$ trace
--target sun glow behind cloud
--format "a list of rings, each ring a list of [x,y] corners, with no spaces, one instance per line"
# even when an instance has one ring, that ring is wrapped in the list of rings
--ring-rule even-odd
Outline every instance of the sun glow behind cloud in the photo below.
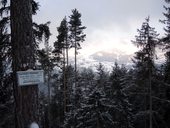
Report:
[[[88,33],[86,41],[82,44],[83,48],[80,52],[80,54],[88,56],[97,52],[102,51],[106,52],[111,53],[115,50],[115,52],[118,51],[120,52],[116,54],[132,54],[138,49],[132,44],[131,39],[132,39],[130,34],[128,35],[122,30],[116,26],[108,26],[108,28],[102,29],[96,29],[90,33]],[[131,33],[130,31],[129,33]]]

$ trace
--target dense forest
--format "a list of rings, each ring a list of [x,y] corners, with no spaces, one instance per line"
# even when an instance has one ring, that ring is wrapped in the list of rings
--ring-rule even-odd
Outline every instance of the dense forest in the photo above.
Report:
[[[131,42],[139,49],[134,54],[131,67],[126,67],[126,64],[113,63],[111,71],[107,71],[105,65],[100,63],[92,69],[78,66],[78,51],[81,50],[81,43],[85,41],[87,35],[83,31],[87,28],[83,24],[82,19],[82,15],[77,8],[70,11],[70,16],[65,16],[61,22],[56,28],[57,33],[55,42],[48,42],[52,33],[49,28],[50,22],[39,24],[32,21],[32,16],[37,14],[37,10],[39,10],[39,3],[33,0],[1,0],[0,3],[0,128],[28,128],[31,122],[37,122],[40,128],[170,128],[170,39],[170,0],[165,0],[166,4],[164,7],[164,19],[158,19],[158,24],[164,24],[164,36],[160,37],[154,26],[150,26],[150,17],[146,17],[134,37],[136,38]],[[25,87],[18,86],[17,79],[17,71],[23,71],[28,69],[39,70],[44,70],[45,80],[44,84],[27,86]],[[165,61],[158,64],[155,62],[157,58],[156,49],[160,49],[164,53]],[[74,63],[69,63],[69,50],[74,49]],[[44,49],[38,46],[44,42]],[[54,43],[51,47],[49,43]]]

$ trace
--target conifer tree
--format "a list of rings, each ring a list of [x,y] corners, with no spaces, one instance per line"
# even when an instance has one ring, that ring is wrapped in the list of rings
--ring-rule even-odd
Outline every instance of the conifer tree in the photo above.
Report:
[[[170,83],[170,74],[169,76],[170,70],[170,59],[169,61],[170,55],[170,50],[169,52],[170,44],[170,7],[168,6],[164,6],[164,8],[166,12],[163,13],[163,14],[165,18],[164,20],[160,20],[161,22],[162,23],[167,26],[164,27],[165,34],[165,38],[164,36],[161,40],[163,43],[164,49],[166,50],[165,57],[166,61],[165,66],[165,81],[166,83]],[[167,0],[164,1],[168,4],[169,4],[169,1]]]
[[[106,98],[106,96],[102,88],[100,88],[97,84],[95,88],[93,88],[93,89],[89,95],[90,96],[85,97],[84,100],[81,100],[81,106],[73,111],[73,112],[68,113],[66,116],[64,127],[67,128],[73,128],[71,127],[80,128],[102,128],[115,127],[116,122],[117,123],[114,119],[114,115],[113,115],[116,110],[112,101]]]
[[[54,46],[55,48],[53,52],[53,53],[58,56],[55,56],[58,58],[58,62],[61,63],[61,68],[63,72],[63,80],[62,78],[63,82],[63,87],[64,91],[63,89],[64,101],[64,111],[66,111],[66,105],[67,101],[66,100],[67,96],[66,92],[67,94],[67,82],[68,84],[67,77],[68,61],[68,51],[69,47],[68,36],[68,25],[66,17],[61,21],[61,22],[59,27],[57,29],[58,33],[57,40],[58,41],[54,42]]]
[[[63,110],[65,109],[64,99],[63,101],[64,97],[64,94],[63,96],[64,92],[62,91],[64,91],[63,82],[63,73],[61,72],[60,71],[57,78],[55,78],[55,82],[53,84],[53,90],[52,88],[53,92],[52,99],[51,105],[52,103],[51,113],[52,117],[52,121],[51,121],[53,126],[55,126],[62,127],[64,120],[68,114],[69,113],[74,111],[74,102],[75,98],[73,94],[73,90],[72,86],[74,81],[74,68],[72,66],[68,66],[67,73],[68,76],[67,80],[68,78],[67,91],[67,111]]]
[[[116,61],[115,64],[110,75],[110,80],[112,85],[111,89],[111,93],[109,97],[108,97],[111,101],[111,98],[114,102],[115,107],[117,111],[114,114],[114,119],[117,123],[116,122],[115,127],[119,128],[120,127],[133,128],[133,121],[132,106],[129,102],[129,99],[125,91],[124,91],[127,86],[125,79],[127,72],[126,68],[122,65],[121,68]]]
[[[83,31],[83,30],[87,28],[84,26],[82,26],[81,17],[81,13],[79,13],[77,9],[73,9],[72,11],[72,15],[70,16],[69,27],[70,34],[69,37],[72,44],[71,43],[71,47],[74,47],[75,51],[74,55],[75,53],[75,84],[76,86],[77,78],[77,57],[78,51],[81,47],[80,42],[83,42],[84,41],[86,36]]]
[[[155,71],[154,60],[156,57],[155,50],[156,46],[158,43],[158,35],[154,28],[150,27],[149,22],[149,16],[144,23],[143,21],[143,23],[141,29],[138,29],[138,35],[134,38],[137,38],[133,42],[138,48],[139,46],[139,50],[140,51],[136,52],[136,56],[134,57],[133,61],[135,65],[136,75],[138,80],[138,87],[140,87],[140,93],[143,93],[144,98],[145,97],[143,101],[144,102],[143,105],[146,105],[146,102],[149,103],[149,105],[143,107],[141,111],[144,111],[146,115],[147,113],[147,109],[149,112],[149,123],[146,124],[150,126],[150,128],[154,127],[152,122],[153,118],[153,98],[152,100],[153,91],[152,87],[153,85],[152,80],[153,82],[153,75]],[[146,96],[150,100],[146,101]]]
[[[164,45],[164,50],[166,51],[165,56],[164,73],[164,81],[166,84],[170,84],[170,48],[169,50],[170,46],[170,8],[169,4],[170,6],[170,2],[169,0],[165,0],[165,1],[167,4],[168,5],[164,6],[165,12],[163,14],[165,18],[166,19],[160,20],[162,24],[163,23],[165,25],[164,29],[165,33],[164,37],[161,39],[162,43],[163,47]],[[166,112],[165,111],[164,119],[167,125],[167,127],[170,127],[169,123],[170,119],[168,118],[167,118],[170,112],[169,106],[170,108],[169,104],[166,108],[164,108]],[[168,86],[166,86],[166,100],[170,101],[170,87]]]
[[[108,76],[106,71],[105,73],[105,68],[103,64],[101,63],[100,62],[97,68],[97,83],[100,87],[105,88],[105,87],[107,83],[107,80]]]
[[[89,94],[91,89],[92,90],[96,84],[96,80],[93,78],[95,78],[95,74],[93,69],[89,68],[84,68],[80,73],[79,83],[81,86],[82,91],[83,95],[83,97],[87,97]]]

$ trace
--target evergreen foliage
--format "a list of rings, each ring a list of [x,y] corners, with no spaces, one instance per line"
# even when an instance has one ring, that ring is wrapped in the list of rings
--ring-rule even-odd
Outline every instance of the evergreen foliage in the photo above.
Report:
[[[82,26],[82,23],[80,17],[81,19],[81,14],[79,13],[77,9],[73,9],[72,11],[72,15],[70,16],[69,27],[70,35],[69,37],[72,43],[71,47],[73,47],[77,50],[79,49],[81,48],[80,43],[81,42],[83,42],[84,41],[86,36],[83,32],[84,28],[85,29],[87,28],[84,26]],[[76,54],[77,54],[77,52],[76,50]]]
[[[69,46],[68,37],[68,29],[66,17],[61,21],[59,28],[58,26],[57,30],[58,32],[57,41],[54,42],[54,48],[53,52],[56,57],[55,58],[58,63],[60,62],[62,66],[64,62],[65,63],[66,54],[65,56],[66,51],[68,53]]]
[[[85,40],[86,34],[84,34],[83,30],[87,28],[84,26],[82,26],[81,17],[81,13],[79,13],[77,9],[73,9],[72,11],[72,15],[69,17],[70,19],[69,23],[68,21],[69,25],[69,29],[70,33],[69,38],[71,42],[71,47],[74,47],[75,51],[75,60],[74,58],[75,62],[75,87],[77,83],[77,59],[78,49],[82,48],[81,47],[80,42],[86,41]]]
[[[113,118],[111,112],[113,108],[112,104],[106,97],[106,96],[103,91],[97,87],[95,88],[94,88],[89,96],[85,98],[80,107],[75,111],[75,110],[67,115],[70,118],[66,118],[65,125],[66,128],[76,127],[77,128],[82,128],[80,127],[89,128],[102,128],[113,127],[114,125]]]
[[[9,13],[9,8],[7,5],[7,1],[1,1],[0,6],[0,121],[0,127],[12,127],[14,124],[14,116],[13,106],[14,104],[12,95],[13,95],[12,81],[11,68],[10,70],[11,62],[11,46],[9,30],[9,18],[8,11]]]
[[[115,126],[119,128],[119,127],[132,128],[133,128],[133,121],[132,106],[129,101],[128,95],[126,94],[127,92],[125,91],[128,85],[128,81],[129,80],[125,79],[127,72],[126,68],[122,65],[121,68],[115,61],[115,64],[112,70],[110,77],[111,83],[112,83],[111,87],[111,91],[110,100],[113,100],[115,105],[116,110],[117,110],[114,114],[115,119],[117,123]]]
[[[170,81],[170,48],[169,50],[170,46],[170,5],[169,7],[170,2],[169,0],[165,0],[165,1],[167,4],[168,5],[164,6],[165,12],[163,14],[165,18],[164,20],[159,20],[166,26],[164,27],[165,35],[162,39],[161,37],[161,40],[163,45],[166,52],[165,55],[165,61],[163,75],[164,73],[164,82],[169,85],[166,85],[165,88],[166,89],[165,92],[166,96],[163,98],[166,99],[169,103],[170,99],[170,85],[169,87]],[[167,126],[168,127],[170,127],[170,119],[168,115],[170,114],[170,104],[166,104],[165,106],[167,107],[164,108],[165,112],[163,119],[164,119]]]
[[[155,65],[154,61],[156,57],[155,49],[158,43],[158,35],[154,28],[150,27],[149,23],[149,19],[148,17],[144,23],[143,22],[141,29],[137,31],[139,35],[137,36],[135,41],[132,41],[140,48],[138,52],[135,53],[135,56],[133,60],[134,64],[134,71],[135,75],[134,80],[133,91],[131,92],[135,98],[131,98],[131,103],[132,103],[134,107],[133,111],[135,115],[134,123],[137,128],[144,127],[152,127],[150,126],[157,127],[164,127],[163,113],[159,110],[162,110],[162,107],[158,105],[164,105],[163,103],[158,100],[156,100],[165,96],[162,95],[162,97],[159,95],[165,93],[165,89],[160,86],[164,86],[161,79],[155,78],[159,76],[157,76],[157,71],[158,71]]]

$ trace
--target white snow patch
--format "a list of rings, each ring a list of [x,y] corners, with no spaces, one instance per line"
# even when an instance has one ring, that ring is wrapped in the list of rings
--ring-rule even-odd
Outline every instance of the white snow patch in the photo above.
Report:
[[[32,122],[34,123],[31,123],[30,128],[39,128],[38,124],[36,122]]]

